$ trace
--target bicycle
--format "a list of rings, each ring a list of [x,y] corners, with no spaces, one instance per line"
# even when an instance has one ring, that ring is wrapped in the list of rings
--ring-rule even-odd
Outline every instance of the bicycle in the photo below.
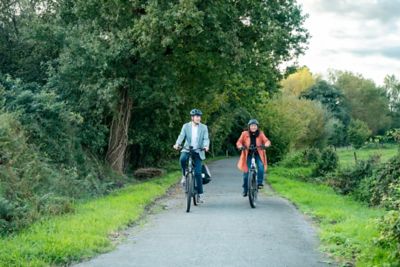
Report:
[[[257,150],[257,148],[266,149],[266,147],[264,146],[253,146],[253,145],[248,148],[243,148],[240,150],[244,150],[248,149],[251,154],[251,165],[248,172],[248,184],[247,188],[248,192],[247,193],[249,198],[250,206],[253,208],[255,208],[257,204],[258,193],[257,176],[257,167],[255,161],[255,154]]]
[[[194,149],[191,145],[189,148],[189,156],[187,162],[187,164],[185,170],[185,183],[186,205],[186,212],[190,212],[191,204],[192,199],[193,203],[196,207],[198,203],[198,199],[199,195],[197,191],[197,182],[195,178],[194,167],[194,160],[193,156],[195,151],[204,151],[205,149],[204,148],[198,149]]]

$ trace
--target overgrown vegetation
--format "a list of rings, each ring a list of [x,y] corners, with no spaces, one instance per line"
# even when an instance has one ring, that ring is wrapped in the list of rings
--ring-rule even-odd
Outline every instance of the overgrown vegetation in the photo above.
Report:
[[[321,228],[321,237],[324,242],[324,250],[349,263],[358,266],[399,266],[399,249],[400,245],[399,232],[400,219],[399,214],[400,193],[399,176],[400,165],[399,154],[395,155],[398,147],[392,146],[387,148],[352,150],[340,150],[338,155],[331,149],[320,152],[315,148],[297,152],[284,160],[280,165],[272,170],[271,180],[272,186],[296,203],[305,211],[317,219]],[[346,154],[353,154],[356,150],[361,156],[357,161],[352,157],[346,157]],[[328,166],[334,166],[338,168],[324,168]],[[339,156],[340,164],[336,164]]]
[[[83,202],[74,203],[72,207],[75,212],[59,216],[44,217],[20,233],[0,239],[0,266],[44,266],[67,265],[75,261],[81,260],[112,249],[116,245],[115,240],[128,225],[138,220],[149,204],[153,202],[155,198],[162,196],[171,185],[175,184],[179,175],[176,171],[167,175],[146,182],[128,186],[105,197]]]

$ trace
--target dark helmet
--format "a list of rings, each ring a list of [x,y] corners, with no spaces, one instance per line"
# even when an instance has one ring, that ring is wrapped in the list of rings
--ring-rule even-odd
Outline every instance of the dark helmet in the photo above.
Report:
[[[197,116],[195,115],[199,116],[202,116],[202,112],[198,109],[194,109],[190,111],[190,115],[193,116]]]
[[[256,124],[258,127],[259,124],[257,120],[255,119],[251,119],[250,121],[249,119],[248,126],[249,126],[253,124]]]

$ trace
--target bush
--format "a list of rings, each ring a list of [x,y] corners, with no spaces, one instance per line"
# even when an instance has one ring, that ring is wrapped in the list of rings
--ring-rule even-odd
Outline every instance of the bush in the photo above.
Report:
[[[360,188],[359,186],[366,178],[371,177],[376,166],[379,162],[379,157],[375,156],[371,156],[368,160],[364,161],[358,161],[354,167],[347,168],[342,170],[340,170],[330,175],[326,182],[338,192],[342,194],[348,194],[356,191],[356,198],[362,200],[368,198],[369,190],[368,192],[369,186],[365,185]]]
[[[389,160],[389,161],[378,170],[375,178],[372,182],[370,188],[371,192],[371,196],[370,203],[373,205],[380,205],[385,207],[389,209],[399,209],[400,207],[400,154]]]
[[[320,160],[321,154],[320,150],[317,148],[315,148],[311,147],[313,148],[308,148],[302,151],[299,151],[293,152],[287,155],[284,160],[281,161],[280,165],[288,168],[299,167],[309,166],[315,164]]]
[[[6,113],[0,114],[0,157],[1,161],[0,168],[0,196],[2,197],[0,205],[0,233],[5,234],[28,225],[42,216],[48,214],[60,214],[71,212],[73,200],[104,194],[128,181],[126,177],[117,176],[103,166],[94,158],[89,158],[86,154],[81,155],[85,165],[81,168],[53,164],[38,150],[34,144],[29,144],[24,130],[14,114]]]
[[[321,156],[314,170],[314,176],[318,177],[319,176],[324,176],[329,173],[333,171],[337,168],[339,159],[337,154],[333,148],[331,147],[326,147],[328,148],[324,148],[321,152]]]
[[[389,211],[381,220],[379,224],[380,232],[380,236],[378,240],[378,244],[384,248],[388,248],[393,252],[391,255],[391,259],[393,262],[393,266],[400,266],[400,210],[394,211]]]
[[[281,166],[289,168],[299,167],[305,165],[306,163],[304,159],[303,151],[298,151],[287,154],[286,157],[278,164]]]
[[[306,162],[311,164],[313,163],[317,163],[320,161],[321,157],[321,152],[318,148],[312,147],[311,148],[307,148],[303,153],[303,157]]]
[[[77,155],[82,153],[76,139],[78,131],[77,125],[81,123],[83,119],[77,114],[70,111],[65,102],[60,101],[59,97],[53,92],[44,89],[37,84],[33,83],[25,84],[18,80],[14,80],[11,78],[0,75],[0,87],[3,88],[2,93],[4,109],[8,112],[13,113],[25,131],[28,143],[35,144],[37,149],[46,156],[49,161],[66,164],[71,164],[77,160]]]
[[[7,200],[1,197],[0,198],[0,235],[3,234],[10,232],[13,227],[13,219],[15,215],[15,209],[13,205]]]

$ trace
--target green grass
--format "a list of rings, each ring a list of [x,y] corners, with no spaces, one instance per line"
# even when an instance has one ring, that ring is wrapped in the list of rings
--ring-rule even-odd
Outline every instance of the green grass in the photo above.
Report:
[[[85,203],[75,204],[75,213],[40,220],[28,228],[12,236],[0,239],[0,266],[37,266],[62,265],[90,257],[98,253],[111,250],[113,246],[111,236],[139,219],[144,212],[146,207],[158,197],[164,195],[167,189],[176,182],[179,175],[177,171],[162,177],[138,184],[128,186],[105,197],[92,200]]]
[[[299,178],[308,176],[312,172],[311,168],[288,168],[277,166],[271,168],[269,172],[269,181],[271,185],[278,193],[287,198],[298,206],[301,211],[310,216],[315,220],[319,227],[319,235],[322,242],[321,249],[342,263],[354,263],[358,266],[391,266],[388,259],[391,252],[380,247],[375,244],[375,240],[379,237],[378,220],[387,212],[383,209],[377,208],[371,208],[362,203],[356,201],[348,196],[339,195],[331,188],[322,184],[307,182]],[[359,158],[364,159],[377,152],[381,154],[384,162],[397,153],[397,147],[391,147],[386,149],[363,149],[358,151]],[[343,149],[338,152],[341,164],[348,166],[352,165],[354,160],[352,156],[353,150],[347,150]]]
[[[385,145],[385,147],[369,148],[363,148],[358,150],[343,148],[337,149],[337,151],[339,158],[339,163],[341,167],[347,167],[351,166],[355,164],[354,153],[354,151],[356,151],[357,157],[357,159],[361,160],[365,160],[369,158],[370,156],[375,155],[380,155],[382,163],[387,161],[392,157],[396,155],[398,151],[398,147],[395,145]]]

